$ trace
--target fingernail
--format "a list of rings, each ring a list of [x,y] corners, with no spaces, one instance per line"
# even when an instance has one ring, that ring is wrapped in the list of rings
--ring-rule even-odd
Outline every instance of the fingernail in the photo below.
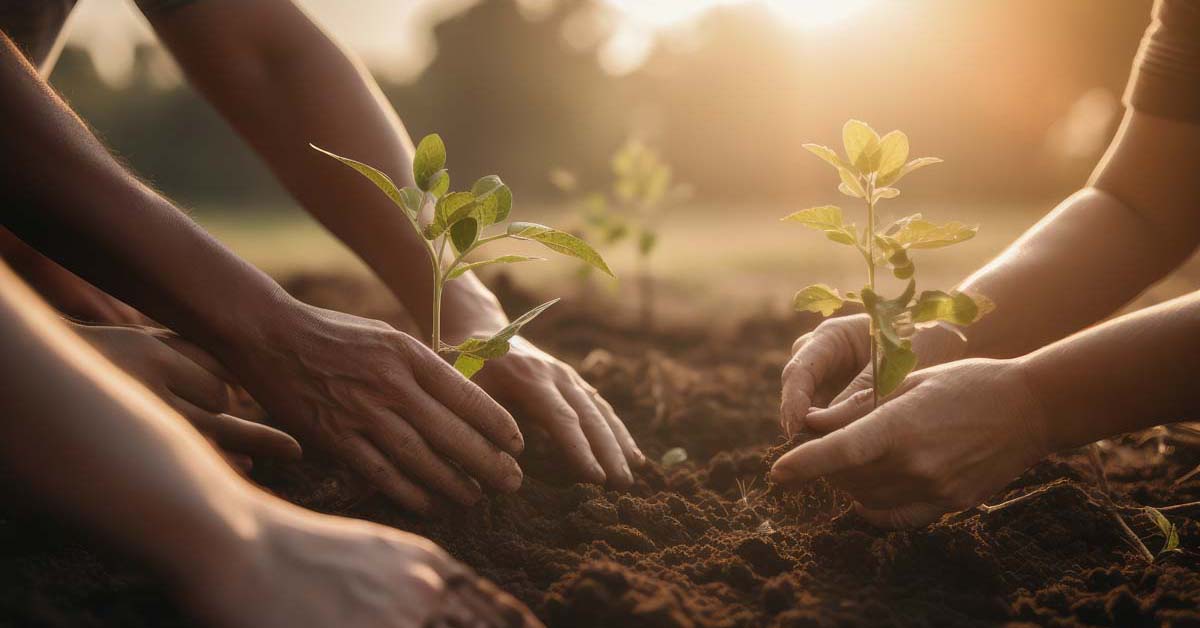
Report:
[[[635,449],[635,457],[637,466],[640,467],[646,465],[647,459],[643,452],[639,449]]]
[[[502,491],[508,493],[515,492],[523,485],[523,473],[518,469],[515,473],[511,473],[506,476],[502,482],[500,487]]]
[[[512,450],[515,455],[519,455],[524,451],[525,443],[522,435],[519,431],[514,433],[511,439]]]

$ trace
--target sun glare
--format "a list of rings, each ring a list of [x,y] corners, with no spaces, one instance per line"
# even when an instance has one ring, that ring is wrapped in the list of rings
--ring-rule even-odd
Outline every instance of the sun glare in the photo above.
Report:
[[[831,25],[849,18],[870,4],[874,0],[604,0],[611,6],[617,9],[627,18],[644,26],[663,29],[681,25],[689,22],[717,7],[758,2],[764,3],[776,14],[790,24],[803,28],[815,28]]]

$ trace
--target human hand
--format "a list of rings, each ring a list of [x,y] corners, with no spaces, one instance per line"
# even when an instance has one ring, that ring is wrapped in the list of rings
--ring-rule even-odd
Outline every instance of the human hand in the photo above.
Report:
[[[441,548],[424,538],[365,521],[320,515],[271,501],[255,519],[256,534],[250,536],[223,561],[206,560],[184,574],[180,593],[182,602],[206,624],[222,628],[252,628],[276,626],[324,628],[332,626],[407,628],[466,626],[515,628],[542,626],[524,606],[446,554]]]
[[[70,327],[100,353],[160,398],[223,451],[229,461],[244,471],[249,469],[250,457],[257,456],[297,460],[301,455],[300,445],[290,435],[271,427],[230,415],[229,377],[217,361],[201,349],[171,332],[158,328],[91,326],[71,323]]]
[[[152,321],[132,307],[104,292],[19,240],[6,231],[0,229],[0,251],[7,260],[11,261],[20,274],[45,300],[62,313],[82,320],[109,325],[155,325]]]
[[[945,513],[974,507],[1050,452],[1046,415],[1026,381],[1021,360],[970,359],[911,373],[895,394],[873,410],[870,390],[857,392],[838,405],[809,414],[806,421],[827,435],[800,445],[780,458],[771,469],[771,481],[790,487],[822,476],[857,499],[859,512],[871,523],[885,527],[914,527],[929,524]]]
[[[789,437],[806,429],[821,431],[819,427],[805,421],[813,409],[839,404],[852,395],[874,388],[870,358],[869,318],[866,313],[829,319],[796,340],[792,348],[793,355],[782,373],[781,427]],[[919,330],[912,341],[921,368],[961,358],[965,350],[964,342],[959,336],[941,327],[931,327]]]
[[[233,343],[222,343],[221,354],[250,393],[278,421],[308,446],[316,446],[334,455],[404,507],[426,515],[434,509],[434,492],[468,506],[482,495],[478,480],[507,493],[520,487],[523,477],[515,459],[525,444],[512,417],[476,385],[468,381],[422,343],[382,322],[326,310],[290,300],[283,314]]]
[[[546,431],[563,452],[578,477],[586,481],[622,489],[633,484],[632,468],[642,467],[646,459],[609,403],[571,367],[518,336],[512,340],[510,352],[504,357],[488,361],[476,377],[476,381],[499,402],[525,416]]]

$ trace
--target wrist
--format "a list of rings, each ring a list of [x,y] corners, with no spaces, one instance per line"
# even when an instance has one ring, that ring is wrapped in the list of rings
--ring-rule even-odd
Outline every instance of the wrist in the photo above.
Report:
[[[242,573],[260,560],[260,546],[267,521],[268,505],[272,498],[231,476],[232,482],[210,500],[210,507],[181,519],[173,534],[166,535],[159,551],[152,552],[152,557],[169,582],[185,593],[192,592],[204,593],[216,587],[230,586],[233,574]]]

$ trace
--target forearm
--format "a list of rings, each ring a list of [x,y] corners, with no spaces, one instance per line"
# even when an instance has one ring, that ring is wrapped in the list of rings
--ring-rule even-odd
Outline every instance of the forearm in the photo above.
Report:
[[[257,532],[247,506],[253,490],[237,478],[198,434],[151,396],[67,331],[32,294],[0,264],[0,342],[5,348],[0,357],[0,464],[40,504],[113,541],[172,578],[182,576],[184,570],[221,570],[230,567],[219,563],[237,555],[226,552]]]
[[[1194,417],[1200,406],[1194,393],[1195,373],[1200,371],[1200,296],[1198,292],[1118,318],[1044,348],[1018,360],[1035,397],[1040,400],[1046,423],[1049,446],[1054,450],[1078,446],[1109,436]]]
[[[1133,112],[1127,115],[1108,152],[1097,167],[1090,186],[1071,196],[997,258],[965,281],[960,288],[983,294],[995,302],[997,309],[966,330],[965,356],[1008,357],[1020,355],[1066,336],[1110,316],[1189,257],[1200,240],[1200,214],[1194,210],[1200,191],[1191,156],[1200,137],[1200,126],[1159,119]]]
[[[407,306],[424,329],[429,330],[433,287],[432,272],[427,251],[405,216],[389,200],[355,174],[309,148],[309,142],[380,168],[400,185],[412,185],[413,146],[405,128],[370,76],[290,2],[276,1],[238,8],[243,26],[228,23],[229,7],[201,5],[155,19],[154,25],[179,60],[191,80],[267,163],[293,196],[326,227],[358,254]],[[491,294],[471,276],[448,285],[443,316],[449,332],[461,326],[502,326],[507,322]],[[227,32],[264,23],[271,23],[271,34]]]
[[[0,197],[4,225],[28,243],[86,279],[168,325],[203,342],[224,343],[253,331],[249,321],[286,301],[286,296],[270,279],[219,244],[172,205],[128,173],[30,67],[8,39],[0,33],[0,120],[21,132],[0,134]]]

